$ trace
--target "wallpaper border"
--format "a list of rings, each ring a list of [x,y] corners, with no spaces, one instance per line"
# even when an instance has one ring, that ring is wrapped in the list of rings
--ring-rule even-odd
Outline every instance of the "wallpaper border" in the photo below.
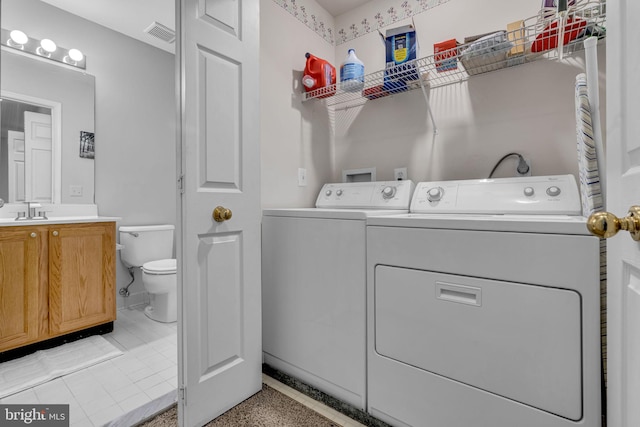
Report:
[[[365,16],[352,22],[348,27],[343,27],[338,30],[325,23],[321,15],[327,15],[316,3],[308,0],[271,0],[293,16],[329,43],[336,46],[350,41],[395,23],[401,20],[412,17],[433,8],[450,1],[451,0],[389,0],[389,7],[380,8],[370,16]]]

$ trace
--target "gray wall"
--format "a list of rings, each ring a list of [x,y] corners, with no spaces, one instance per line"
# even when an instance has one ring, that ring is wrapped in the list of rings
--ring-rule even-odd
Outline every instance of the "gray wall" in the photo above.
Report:
[[[176,125],[176,110],[173,55],[68,13],[36,0],[2,0],[2,27],[8,29],[19,28],[29,35],[39,39],[48,37],[64,48],[78,48],[87,56],[87,72],[95,76],[96,83],[95,130],[95,198],[100,215],[122,217],[119,225],[176,223]],[[118,262],[118,288],[128,282],[128,275]],[[138,279],[130,291],[142,292],[142,284]],[[123,302],[120,298],[117,305],[122,306]]]

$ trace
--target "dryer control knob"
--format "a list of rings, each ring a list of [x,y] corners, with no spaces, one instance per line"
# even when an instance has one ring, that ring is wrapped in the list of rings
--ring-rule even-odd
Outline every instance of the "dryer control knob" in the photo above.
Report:
[[[430,189],[429,189],[427,193],[427,199],[431,202],[440,201],[442,198],[444,194],[444,190],[440,187],[434,187]]]
[[[325,194],[327,197],[331,196],[332,192],[331,190],[327,190],[325,193]]]
[[[533,188],[534,187],[526,187],[524,190],[524,195],[528,197],[529,197],[533,196],[535,192]]]
[[[343,190],[339,189],[336,191],[336,195],[339,196],[341,196],[343,194]]]
[[[547,194],[552,197],[556,197],[556,196],[560,195],[561,191],[559,187],[555,186],[550,186],[546,191]]]
[[[396,193],[396,187],[390,186],[386,186],[382,191],[382,195],[384,199],[389,199],[393,197]]]

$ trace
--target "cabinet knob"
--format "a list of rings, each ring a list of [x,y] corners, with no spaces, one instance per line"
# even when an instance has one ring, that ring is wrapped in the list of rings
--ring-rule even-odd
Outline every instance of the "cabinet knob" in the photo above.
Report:
[[[53,231],[52,234],[55,238],[56,237],[59,235],[59,232],[57,231]]]
[[[32,232],[30,235],[30,237],[34,238],[38,235],[34,232]]]

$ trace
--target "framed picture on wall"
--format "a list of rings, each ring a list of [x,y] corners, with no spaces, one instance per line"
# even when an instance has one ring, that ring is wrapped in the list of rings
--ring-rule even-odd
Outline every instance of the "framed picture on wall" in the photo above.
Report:
[[[94,134],[93,132],[80,131],[80,157],[85,158],[94,159],[95,155]]]

